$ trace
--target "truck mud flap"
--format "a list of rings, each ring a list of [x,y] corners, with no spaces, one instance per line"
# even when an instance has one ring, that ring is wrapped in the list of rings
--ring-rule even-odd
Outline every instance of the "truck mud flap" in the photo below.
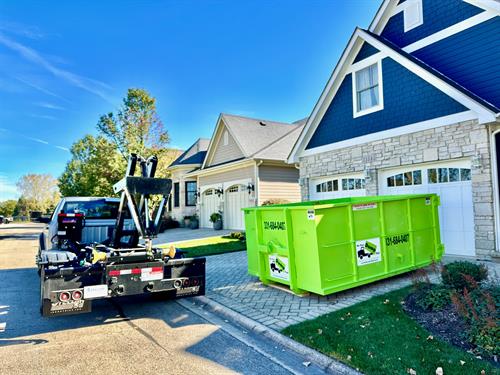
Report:
[[[82,313],[86,313],[91,311],[92,304],[91,300],[67,301],[66,302],[56,301],[52,301],[49,299],[44,299],[42,306],[42,314],[44,317],[48,317],[66,315],[70,315]]]

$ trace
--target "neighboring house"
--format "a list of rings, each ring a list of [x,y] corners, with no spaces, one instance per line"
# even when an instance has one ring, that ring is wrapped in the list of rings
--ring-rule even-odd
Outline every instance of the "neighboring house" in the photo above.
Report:
[[[176,220],[182,223],[184,216],[191,216],[196,213],[197,191],[197,181],[196,177],[186,177],[187,173],[199,168],[202,166],[210,140],[206,139],[200,138],[174,161],[168,168],[171,174],[172,184],[172,195],[169,204],[168,210],[171,217]]]
[[[500,213],[499,206],[500,108],[500,2],[492,0],[385,0],[368,30],[356,29],[290,155],[289,162],[300,163],[302,195],[303,200],[358,195],[436,193],[441,197],[440,215],[441,235],[446,254],[485,257],[498,255]]]
[[[241,209],[245,207],[259,205],[268,200],[280,199],[289,202],[300,201],[299,172],[296,165],[287,164],[286,160],[293,145],[296,141],[305,122],[301,121],[291,124],[249,118],[225,114],[220,114],[203,163],[200,169],[188,173],[183,177],[198,181],[198,209],[201,227],[211,227],[212,223],[209,220],[211,214],[220,210],[223,214],[223,226],[228,229],[244,229],[244,217]]]

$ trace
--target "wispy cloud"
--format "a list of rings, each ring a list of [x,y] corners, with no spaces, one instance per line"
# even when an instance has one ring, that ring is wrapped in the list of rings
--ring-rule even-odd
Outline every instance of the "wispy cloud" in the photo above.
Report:
[[[55,104],[47,102],[38,102],[33,104],[43,108],[57,110],[65,110],[65,108]]]
[[[10,181],[6,175],[2,174],[0,174],[0,201],[17,198],[19,195],[17,188],[14,182]]]
[[[95,95],[111,103],[113,103],[107,92],[111,87],[105,83],[91,78],[84,77],[64,69],[58,68],[56,66],[34,49],[23,44],[9,37],[2,33],[0,33],[0,43],[11,50],[16,52],[26,60],[53,74],[55,77],[59,78],[72,85]]]
[[[69,148],[63,146],[57,145],[55,145],[43,139],[33,137],[17,132],[4,128],[0,128],[0,132],[6,132],[25,139],[35,142],[39,143],[52,147],[69,152]]]
[[[36,118],[48,120],[56,120],[56,117],[50,115],[36,114],[30,114],[31,117]]]
[[[13,22],[2,20],[4,21],[0,21],[0,31],[4,31],[31,39],[39,39],[44,38],[45,34],[41,32],[39,28],[34,26],[26,25],[15,22]]]
[[[72,103],[69,100],[49,90],[44,88],[37,84],[29,80],[22,78],[18,77],[14,77],[14,78],[30,87],[31,87],[43,93],[48,95],[62,100],[68,103]]]

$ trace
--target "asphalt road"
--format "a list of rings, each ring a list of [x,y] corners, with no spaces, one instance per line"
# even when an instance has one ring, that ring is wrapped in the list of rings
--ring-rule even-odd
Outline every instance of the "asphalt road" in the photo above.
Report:
[[[39,280],[35,267],[34,258],[37,248],[37,236],[43,226],[34,224],[0,224],[0,374],[129,374],[223,374],[227,373],[270,374],[309,373],[319,373],[318,369],[302,366],[302,359],[269,342],[261,342],[257,351],[228,333],[224,326],[227,322],[220,324],[208,323],[216,318],[206,320],[184,308],[174,301],[158,301],[142,298],[96,301],[92,313],[54,318],[42,318],[39,313]],[[238,326],[231,325],[231,330],[242,331]]]

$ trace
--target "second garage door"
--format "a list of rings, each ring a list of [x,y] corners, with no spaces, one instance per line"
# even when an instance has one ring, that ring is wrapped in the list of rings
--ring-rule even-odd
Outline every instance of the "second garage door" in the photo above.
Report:
[[[242,208],[248,207],[248,193],[243,185],[234,185],[226,189],[225,196],[224,224],[224,228],[231,229],[244,230],[244,213],[242,212]]]
[[[435,164],[417,165],[410,167],[381,171],[379,175],[379,189],[381,195],[414,194],[437,193],[440,197],[441,205],[439,209],[439,215],[442,241],[445,247],[445,254],[467,256],[475,256],[472,192],[470,161],[464,160],[462,161],[452,161]]]
[[[214,189],[206,189],[202,194],[201,204],[200,211],[200,227],[211,227],[214,225],[210,221],[210,216],[214,213],[219,211],[220,199],[216,193]]]

